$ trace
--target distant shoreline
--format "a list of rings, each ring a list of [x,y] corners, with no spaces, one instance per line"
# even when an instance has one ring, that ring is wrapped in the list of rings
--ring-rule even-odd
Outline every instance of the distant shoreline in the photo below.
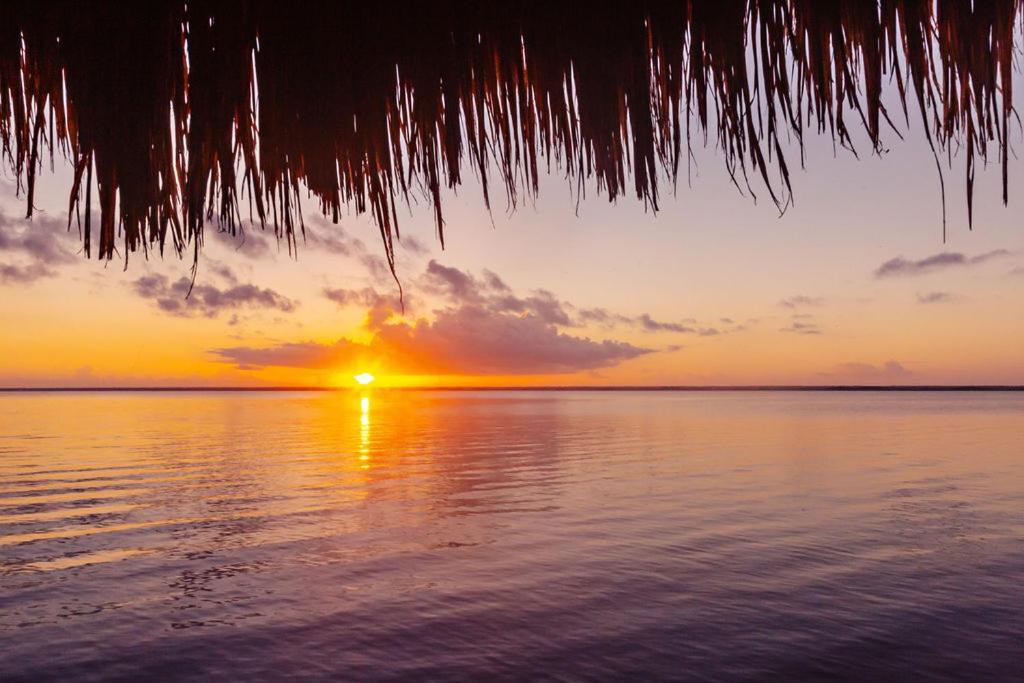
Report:
[[[418,392],[437,391],[527,392],[531,391],[548,392],[750,392],[1013,392],[1024,391],[1024,385],[825,385],[749,385],[727,386],[718,385],[696,386],[580,386],[567,385],[563,386],[522,386],[504,387],[492,386],[470,387],[448,386],[426,387],[376,387],[370,390],[377,392],[399,391],[412,391]],[[0,387],[0,393],[93,393],[134,392],[142,393],[177,392],[221,392],[226,393],[267,392],[339,392],[368,391],[360,387],[277,386],[273,387],[202,387],[167,386],[157,387]]]

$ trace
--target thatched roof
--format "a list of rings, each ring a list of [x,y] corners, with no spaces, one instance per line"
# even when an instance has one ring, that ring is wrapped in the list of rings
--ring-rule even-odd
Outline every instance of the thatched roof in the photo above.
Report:
[[[309,192],[325,215],[337,220],[342,204],[373,214],[390,258],[398,227],[398,205],[421,191],[432,205],[443,241],[442,187],[457,187],[469,173],[477,175],[489,204],[497,186],[512,204],[537,190],[539,176],[553,164],[582,187],[593,186],[613,200],[629,193],[656,209],[660,201],[659,173],[675,181],[693,140],[713,139],[737,185],[764,186],[781,209],[790,201],[792,160],[782,155],[785,141],[817,130],[850,147],[852,127],[862,127],[878,149],[886,127],[919,119],[936,151],[964,149],[968,206],[972,203],[974,166],[993,155],[1002,166],[1005,203],[1014,39],[1024,0],[695,0],[579,3],[548,0],[284,3],[275,1],[78,2],[7,0],[0,4],[0,131],[4,153],[32,210],[35,177],[55,151],[68,157],[75,170],[68,213],[81,226],[86,253],[109,259],[121,240],[126,253],[169,243],[178,254],[201,247],[204,220],[234,232],[245,214],[291,240],[301,228],[300,200]],[[886,111],[880,92],[890,81],[902,110]],[[94,184],[100,207],[90,206]]]

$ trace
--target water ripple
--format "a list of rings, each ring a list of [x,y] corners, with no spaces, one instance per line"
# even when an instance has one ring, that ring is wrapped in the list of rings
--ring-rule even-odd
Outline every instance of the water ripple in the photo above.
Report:
[[[1024,562],[1024,396],[1017,394],[767,394],[379,392],[364,402],[349,394],[77,394],[34,396],[0,395],[0,679],[265,678],[285,673],[301,678],[809,680],[918,678],[1022,680]]]

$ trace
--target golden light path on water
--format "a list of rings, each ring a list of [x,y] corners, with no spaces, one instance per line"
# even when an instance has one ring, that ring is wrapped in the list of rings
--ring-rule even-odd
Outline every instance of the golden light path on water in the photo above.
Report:
[[[360,399],[360,453],[359,458],[363,463],[362,468],[366,470],[369,466],[368,462],[370,458],[369,452],[370,434],[370,420],[369,416],[370,402],[369,396],[363,395]]]

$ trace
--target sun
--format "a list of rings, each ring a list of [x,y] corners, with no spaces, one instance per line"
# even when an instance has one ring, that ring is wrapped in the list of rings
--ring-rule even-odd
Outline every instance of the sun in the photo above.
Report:
[[[354,376],[356,382],[361,385],[368,385],[372,383],[375,379],[374,375],[367,372],[362,373]]]

